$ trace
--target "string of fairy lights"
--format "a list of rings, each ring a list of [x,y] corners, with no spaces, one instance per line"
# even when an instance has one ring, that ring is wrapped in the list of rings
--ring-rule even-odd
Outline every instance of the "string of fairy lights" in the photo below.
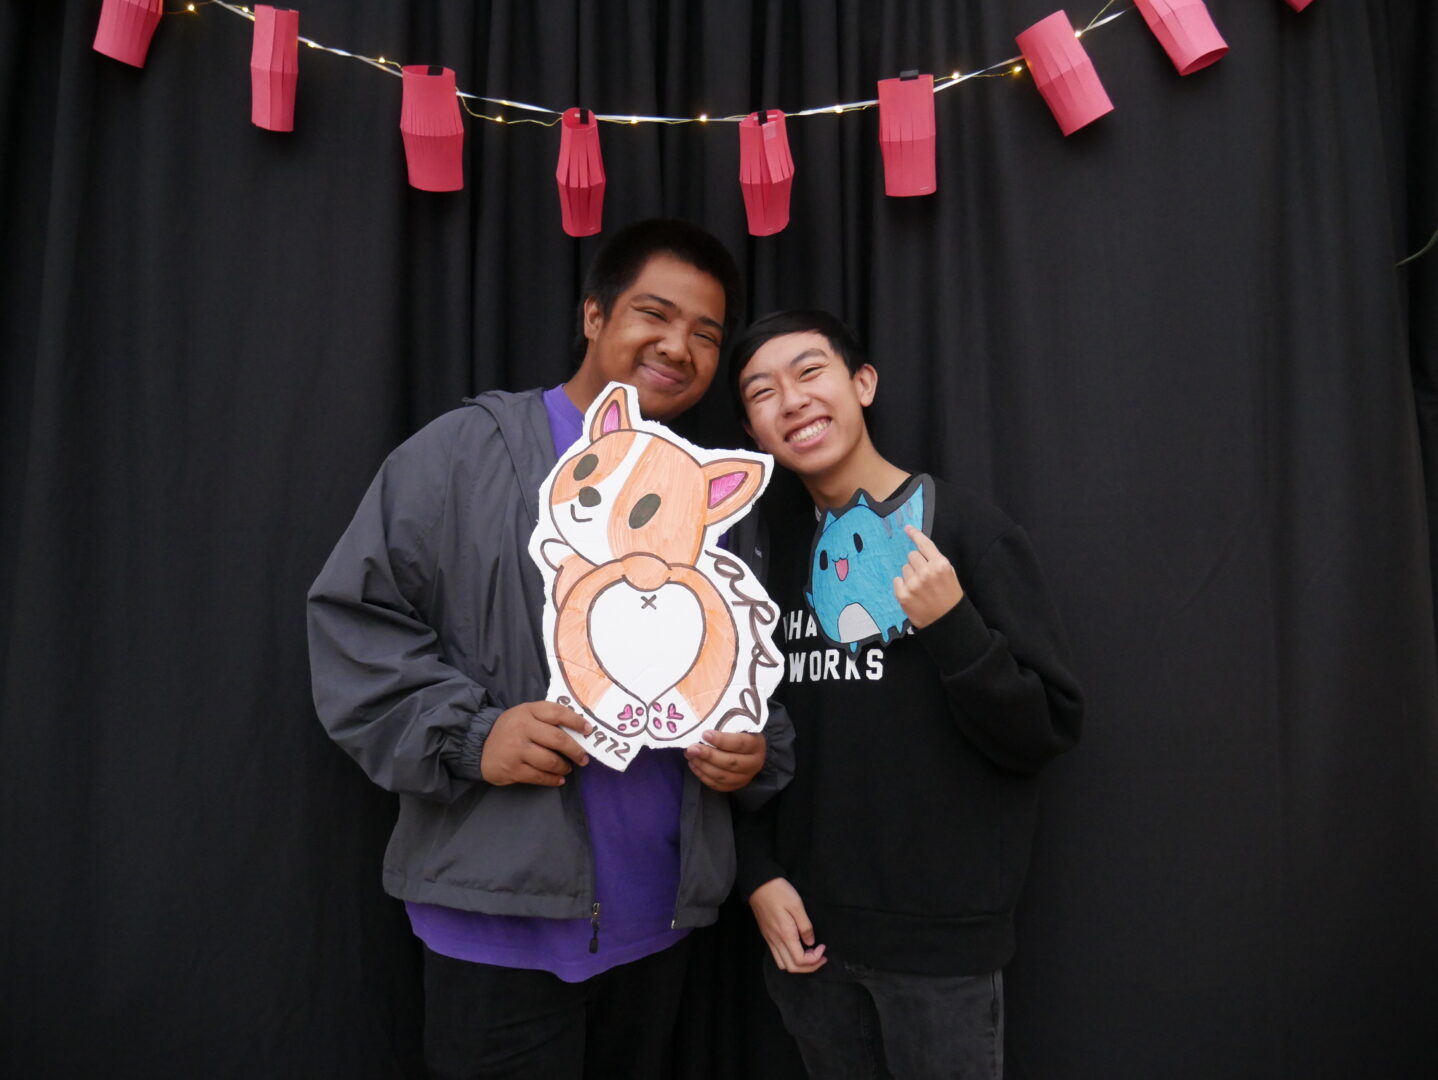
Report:
[[[456,90],[460,104],[471,117],[500,125],[529,124],[552,127],[561,122],[564,111],[544,106]],[[741,122],[748,114],[679,116],[601,113],[595,112],[593,118],[602,123],[633,125],[646,124],[678,125]],[[936,78],[932,86],[935,95],[974,79],[1020,77],[1025,71],[1023,56],[1013,56],[977,70],[966,72],[954,69],[949,76]],[[384,56],[368,56],[301,36],[298,41],[306,47],[361,62],[395,77],[402,77],[405,64]],[[867,99],[782,112],[785,119],[829,115],[839,115],[866,110],[878,106],[878,99]],[[256,16],[249,6],[231,3],[226,0],[195,0],[176,10],[167,10],[164,14],[199,14],[200,8],[215,7],[253,22]],[[1119,0],[1108,0],[1082,28],[1074,30],[1078,39],[1136,10],[1132,5],[1110,11]],[[1396,264],[1400,268],[1438,248],[1438,230],[1425,245]],[[514,116],[499,112],[492,115],[474,108],[472,102],[538,115],[534,116]]]
[[[561,121],[564,111],[530,103],[485,96],[458,89],[457,97],[469,116],[499,124],[535,124],[551,128]],[[711,116],[706,113],[688,117],[605,113],[594,112],[594,118],[599,122],[628,125],[649,124],[676,125],[741,122],[747,114]],[[948,77],[935,79],[933,90],[936,95],[973,79],[1015,77],[1022,75],[1025,69],[1022,56],[1013,56],[975,71],[964,72],[954,69]],[[404,64],[385,56],[366,56],[300,36],[298,41],[304,46],[362,62],[396,77],[402,77]],[[782,113],[785,118],[838,115],[866,110],[878,106],[878,99],[873,99],[811,107]],[[1074,35],[1080,38],[1136,9],[1132,5],[1110,12],[1118,0],[1107,0],[1103,7]],[[256,16],[249,6],[230,3],[225,0],[197,0],[184,6],[183,13],[198,14],[200,8],[214,6],[252,22]],[[544,115],[547,119],[525,116],[490,115],[475,109],[470,102],[481,102],[493,106]],[[165,14],[178,14],[182,12],[170,11]]]

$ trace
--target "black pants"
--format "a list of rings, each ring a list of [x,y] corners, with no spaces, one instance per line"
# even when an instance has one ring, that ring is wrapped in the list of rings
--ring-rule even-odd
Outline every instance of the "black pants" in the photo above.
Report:
[[[524,1076],[525,1080],[579,1078],[663,1078],[673,1073],[669,1063],[673,1031],[690,950],[688,938],[664,951],[612,969],[581,983],[567,983],[548,972],[464,962],[424,950],[425,1012],[424,1053],[433,1080],[475,1080]]]
[[[878,970],[832,958],[815,972],[799,974],[782,973],[767,956],[764,961],[765,982],[789,1032],[795,1037],[809,1075],[820,1080],[865,1080],[890,1077],[906,1080],[997,1080],[1002,1078],[1004,1025],[1002,972],[976,976],[929,976]]]

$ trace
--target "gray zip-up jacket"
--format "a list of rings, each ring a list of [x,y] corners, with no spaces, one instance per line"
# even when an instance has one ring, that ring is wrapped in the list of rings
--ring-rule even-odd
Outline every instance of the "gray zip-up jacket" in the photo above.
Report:
[[[396,449],[385,461],[308,595],[308,627],[315,706],[324,727],[378,785],[400,795],[400,814],[384,859],[384,888],[397,898],[495,914],[560,918],[590,917],[595,903],[593,859],[578,784],[489,786],[479,773],[484,741],[499,713],[516,704],[545,699],[549,678],[542,635],[542,581],[526,550],[538,516],[537,489],[557,459],[541,390],[514,394],[491,391],[436,419]],[[728,798],[751,810],[784,785],[793,773],[792,729],[782,708],[771,706],[766,764],[754,781],[731,797],[710,790],[686,770],[680,822],[681,862],[673,925],[691,928],[712,922],[734,879],[734,854]]]

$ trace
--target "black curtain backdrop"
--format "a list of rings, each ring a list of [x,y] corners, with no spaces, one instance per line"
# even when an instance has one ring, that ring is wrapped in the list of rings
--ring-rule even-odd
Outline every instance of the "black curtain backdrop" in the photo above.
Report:
[[[1438,1076],[1438,682],[1430,523],[1438,495],[1438,253],[1396,269],[1438,226],[1438,18],[1429,2],[1318,0],[1300,16],[1279,0],[1208,0],[1233,51],[1213,69],[1179,79],[1136,12],[1084,38],[1118,110],[1065,140],[1027,78],[976,80],[939,96],[939,193],[924,199],[884,198],[875,112],[789,121],[797,172],[790,228],[772,239],[745,236],[734,127],[605,127],[606,228],[662,212],[707,224],[738,252],[752,291],[749,315],[796,304],[833,308],[870,340],[882,381],[873,417],[887,453],[985,493],[1031,530],[1069,628],[1091,709],[1081,748],[1052,767],[1008,985],[1010,1076],[1025,1078]],[[469,392],[555,383],[566,375],[579,278],[596,244],[562,234],[553,177],[558,130],[468,121],[465,191],[441,196],[408,189],[398,125],[401,82],[358,63],[302,48],[297,132],[279,136],[249,125],[249,24],[216,8],[165,18],[142,72],[90,50],[100,2],[0,3],[0,352],[0,1073],[12,1077],[384,1077],[418,1075],[418,954],[398,904],[381,895],[378,865],[395,808],[324,735],[310,708],[302,597],[386,451]],[[965,71],[1014,55],[1013,35],[1052,10],[1055,0],[949,3],[502,3],[305,0],[301,33],[357,51],[455,67],[462,88],[559,107],[695,116],[863,99],[898,70]],[[699,942],[675,1076],[795,1077],[796,1058],[761,991],[755,933],[738,907]],[[735,438],[719,394],[690,429],[712,441]],[[1101,4],[1071,2],[1078,24]]]

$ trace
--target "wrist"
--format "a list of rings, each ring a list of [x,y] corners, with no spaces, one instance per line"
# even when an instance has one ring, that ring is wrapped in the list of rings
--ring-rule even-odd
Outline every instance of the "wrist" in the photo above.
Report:
[[[916,634],[938,666],[941,673],[955,673],[965,669],[983,655],[990,645],[990,632],[967,593],[954,606],[924,627],[916,629]]]

